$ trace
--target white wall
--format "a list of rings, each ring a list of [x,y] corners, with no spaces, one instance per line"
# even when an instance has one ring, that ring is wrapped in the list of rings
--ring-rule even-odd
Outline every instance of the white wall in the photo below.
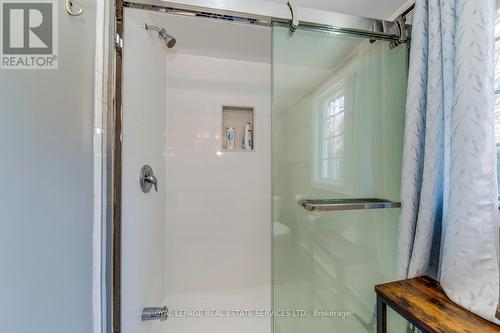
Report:
[[[163,42],[157,38],[156,34],[145,30],[144,22],[154,25],[162,25],[157,13],[126,8],[124,22],[123,76],[122,185],[122,303],[122,333],[147,333],[158,332],[161,327],[159,321],[140,322],[142,309],[146,307],[158,307],[163,305],[164,293],[163,277],[165,261],[164,254],[165,239],[164,235],[165,219],[166,167],[165,163],[166,107],[165,89],[166,85],[166,55]],[[151,165],[158,180],[158,193],[153,189],[148,193],[144,193],[139,185],[140,171],[144,165]]]
[[[123,332],[157,332],[161,326],[170,332],[263,332],[271,332],[271,318],[177,318],[172,316],[165,322],[139,322],[141,307],[167,305],[171,311],[183,309],[270,309],[271,305],[271,91],[271,28],[238,24],[131,9],[127,9],[125,18],[124,51],[123,161],[122,316]],[[255,152],[222,152],[222,105],[255,107]],[[160,182],[160,193],[142,194],[138,184],[139,171],[143,164],[151,164]],[[143,30],[145,22],[166,28],[178,40],[175,48],[168,50],[155,32]]]
[[[0,172],[2,176],[0,183],[0,331],[15,333],[90,333],[92,328],[92,186],[93,95],[95,26],[95,0],[86,0],[78,3],[86,12],[79,18],[71,17],[66,14],[63,1],[58,1],[59,23],[59,70],[0,70]]]
[[[271,167],[271,142],[270,132],[271,110],[271,28],[167,15],[163,15],[163,24],[177,39],[177,46],[169,52],[167,66],[168,86],[166,90],[168,135],[167,140],[168,155],[167,160],[166,287],[168,305],[173,309],[269,309],[271,293]],[[231,152],[221,151],[223,141],[222,105],[255,107],[255,152]],[[185,319],[171,318],[168,327],[170,331],[187,332],[270,332],[271,324],[270,318],[219,318],[193,318]]]

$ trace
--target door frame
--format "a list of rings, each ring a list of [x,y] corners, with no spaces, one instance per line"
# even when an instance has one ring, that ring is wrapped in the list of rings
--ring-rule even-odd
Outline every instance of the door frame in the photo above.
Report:
[[[111,250],[112,262],[111,279],[112,287],[110,304],[111,302],[111,332],[116,333],[121,333],[121,252],[122,240],[121,236],[122,184],[122,109],[122,49],[123,27],[123,10],[124,12],[123,0],[115,0],[114,27],[115,44],[114,47],[114,83],[112,116],[108,118],[111,123],[111,127],[113,130],[109,132],[111,136],[109,140],[112,144],[110,170],[112,175],[111,180],[111,188],[109,192],[111,199],[110,212],[112,226],[111,229]]]

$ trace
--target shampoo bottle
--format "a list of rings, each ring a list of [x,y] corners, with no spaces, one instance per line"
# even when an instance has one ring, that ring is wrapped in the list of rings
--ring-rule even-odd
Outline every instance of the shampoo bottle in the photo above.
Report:
[[[243,149],[249,150],[253,149],[253,143],[252,130],[251,123],[249,122],[247,122],[245,126],[244,137],[243,145]]]

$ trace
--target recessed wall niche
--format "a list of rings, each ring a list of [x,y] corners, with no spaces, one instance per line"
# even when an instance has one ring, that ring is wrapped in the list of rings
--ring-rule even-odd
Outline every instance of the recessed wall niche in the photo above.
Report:
[[[222,148],[226,151],[254,151],[255,147],[254,114],[254,107],[232,106],[222,106]]]

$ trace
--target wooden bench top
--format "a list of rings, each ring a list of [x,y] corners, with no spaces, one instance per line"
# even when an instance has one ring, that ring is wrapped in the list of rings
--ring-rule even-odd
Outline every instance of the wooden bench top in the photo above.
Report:
[[[480,317],[452,302],[445,294],[438,282],[426,276],[378,285],[375,288],[377,295],[382,298],[385,303],[406,319],[428,332],[434,333],[481,333],[500,332],[500,327]]]

